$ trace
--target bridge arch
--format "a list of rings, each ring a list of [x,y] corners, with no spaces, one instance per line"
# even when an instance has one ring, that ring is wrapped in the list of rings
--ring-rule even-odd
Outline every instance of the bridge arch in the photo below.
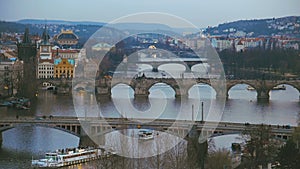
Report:
[[[272,89],[275,87],[282,85],[288,85],[292,87],[293,87],[298,90],[299,94],[300,92],[300,86],[299,82],[298,85],[294,83],[287,81],[283,82],[278,82],[273,84],[271,88]]]
[[[152,96],[153,93],[157,93],[157,95],[161,95],[161,93],[164,93],[163,96],[164,94],[163,98],[170,98],[167,96],[173,95],[170,97],[174,97],[176,96],[176,92],[174,88],[170,85],[164,82],[157,82],[159,83],[152,84],[148,90],[149,92],[149,97],[153,97]],[[165,90],[155,89],[153,89],[157,87],[162,87],[166,88],[164,87],[168,88],[167,91]],[[155,91],[157,90],[161,91],[158,93]],[[173,90],[172,91],[168,90],[169,89]]]
[[[56,86],[56,84],[50,81],[44,80],[42,81],[38,81],[38,86],[44,89],[48,89],[46,88],[48,87]]]
[[[150,90],[154,87],[161,86],[171,88],[174,92],[174,98],[176,95],[176,90],[174,85],[173,87],[173,84],[163,81],[156,81],[152,83],[148,85],[149,86],[145,89],[149,92],[149,96],[151,95]]]
[[[62,80],[63,79],[57,78],[49,78],[47,79],[37,79],[37,83],[38,87],[43,87],[43,83],[48,84],[53,84],[51,85],[56,86],[60,84],[61,84]],[[72,79],[66,79],[67,84],[72,85]]]
[[[113,98],[117,95],[115,94],[116,92],[118,93],[118,97],[126,97],[127,99],[128,95],[131,99],[132,98],[134,97],[134,88],[131,84],[124,82],[118,82],[113,84],[112,85],[110,90],[111,94],[111,98],[112,96]],[[124,90],[127,90],[126,96],[124,95],[120,95],[120,93],[124,93]],[[119,91],[121,91],[122,89],[122,92],[118,92]],[[113,91],[113,90],[117,90],[117,91]]]
[[[151,64],[147,64],[143,63],[144,64],[137,64],[139,68],[138,69],[139,72],[148,71],[152,71],[153,70],[153,66]]]
[[[199,63],[197,64],[196,64],[191,67],[191,71],[194,72],[205,74],[208,74],[209,70],[209,66],[210,67],[207,63]]]
[[[166,71],[171,73],[174,72],[184,72],[188,70],[185,64],[175,63],[163,63],[161,64],[157,67],[159,71],[160,70]]]
[[[258,98],[257,97],[257,90],[254,85],[253,87],[251,84],[245,83],[239,83],[232,85],[228,87],[227,93],[228,97],[229,98],[234,99],[232,98],[252,99],[250,100]]]
[[[73,88],[75,90],[84,89],[85,90],[89,88],[90,87],[95,86],[90,82],[82,82],[75,84]]]
[[[199,96],[195,96],[198,98],[201,96],[201,92],[198,91],[201,90],[210,90],[211,96],[213,96],[208,99],[215,98],[217,96],[217,92],[215,88],[208,82],[198,82],[188,87],[188,94],[190,98],[193,95],[190,93],[199,93]],[[198,90],[195,88],[198,87]],[[209,88],[209,89],[207,88],[208,86]],[[208,94],[207,92],[206,94]]]
[[[292,84],[288,83],[277,83],[277,85],[272,86],[269,92],[270,98],[270,100],[289,100],[296,100],[298,101],[300,97],[300,90]],[[276,87],[275,89],[274,91],[274,87]],[[276,89],[277,87],[277,91]]]
[[[32,126],[36,126],[45,128],[49,128],[59,130],[69,134],[73,135],[79,138],[82,131],[80,126],[74,126],[76,125],[71,126],[65,125],[55,125],[39,124],[25,124],[19,123],[21,124],[16,123],[16,124],[7,125],[7,126],[0,127],[0,133],[5,131],[10,130],[14,128],[25,127]]]
[[[4,146],[10,149],[19,149],[20,145],[25,146],[25,147],[20,148],[26,150],[27,148],[26,147],[30,145],[30,149],[35,148],[33,149],[38,149],[42,147],[47,147],[51,149],[57,149],[61,147],[77,147],[80,142],[81,138],[79,135],[69,132],[63,131],[57,128],[53,128],[48,126],[40,125],[32,125],[26,124],[28,125],[16,125],[1,131],[0,132],[0,147]],[[38,143],[38,146],[31,147],[33,143]],[[67,140],[69,141],[67,142],[63,142],[62,139]],[[52,143],[54,144],[49,144],[49,140]],[[0,130],[3,129],[1,126]],[[6,131],[8,132],[3,132]],[[9,143],[12,142],[14,143]]]
[[[240,84],[245,84],[251,87],[256,91],[257,91],[257,86],[251,81],[246,81],[248,80],[242,81],[244,80],[239,80],[235,81],[237,80],[232,80],[231,82],[227,83],[227,91],[229,91],[232,87],[237,85]]]

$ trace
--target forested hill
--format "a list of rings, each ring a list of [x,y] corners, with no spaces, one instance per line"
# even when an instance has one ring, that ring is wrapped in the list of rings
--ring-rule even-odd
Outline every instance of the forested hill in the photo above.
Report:
[[[14,22],[12,22],[0,21],[0,33],[3,32],[19,33],[23,33],[26,27],[28,27],[32,33],[39,33],[43,30],[41,30],[30,24],[22,24]]]
[[[208,33],[212,35],[235,36],[245,36],[249,37],[268,36],[274,36],[279,35],[294,37],[300,37],[300,16],[288,16],[290,17],[276,18],[264,19],[256,20],[258,19],[252,20],[242,20],[226,23],[221,24],[215,27],[208,27],[205,31],[205,33]]]
[[[287,16],[289,17],[275,18],[264,19],[242,20],[227,23],[223,23],[217,26],[213,27],[209,27],[203,31],[207,33],[211,35],[217,35],[237,37],[248,37],[271,36],[286,36],[300,38],[300,16]],[[15,32],[20,33],[24,32],[25,27],[29,27],[31,34],[37,34],[35,33],[41,34],[46,21],[38,20],[22,20],[17,22],[10,22],[0,21],[0,32]],[[84,22],[54,21],[49,20],[47,22],[49,26],[54,25],[58,25],[53,29],[49,28],[49,34],[52,35],[57,34],[61,28],[76,30],[80,30],[84,27],[87,31],[89,35],[90,34],[94,33],[96,29],[100,28],[104,23]]]

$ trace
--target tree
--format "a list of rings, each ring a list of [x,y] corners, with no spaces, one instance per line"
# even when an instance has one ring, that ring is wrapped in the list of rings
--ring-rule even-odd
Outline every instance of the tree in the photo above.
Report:
[[[208,150],[208,144],[207,140],[201,143],[199,143],[198,137],[190,137],[186,140],[188,140],[187,149],[187,155],[188,153],[187,161],[190,169],[200,169],[198,168],[204,169],[204,163],[207,156]]]
[[[298,168],[300,168],[300,160],[299,162],[300,156],[300,146],[299,148],[300,140],[300,127],[296,127],[292,135],[292,139],[289,139],[283,147],[281,147],[277,157],[278,160],[283,169]]]
[[[248,167],[249,168],[255,168],[259,165],[265,166],[266,165],[271,162],[273,162],[276,156],[277,152],[277,143],[273,137],[271,133],[271,127],[267,125],[259,125],[261,126],[248,125],[243,133],[243,137],[245,138],[246,143],[245,150],[247,151],[246,158],[242,163],[242,165],[244,165]]]
[[[299,149],[296,149],[296,145],[294,141],[292,140],[288,140],[286,144],[281,148],[278,154],[278,157],[277,157],[282,169],[293,169],[300,168],[300,160],[299,162],[300,156]]]
[[[296,144],[296,148],[299,149],[300,149],[300,126],[296,127],[292,135],[292,138],[295,144]]]
[[[217,169],[230,168],[232,167],[231,162],[230,152],[228,150],[224,149],[219,149],[216,151],[214,151],[209,154],[206,161],[206,165],[208,169]]]

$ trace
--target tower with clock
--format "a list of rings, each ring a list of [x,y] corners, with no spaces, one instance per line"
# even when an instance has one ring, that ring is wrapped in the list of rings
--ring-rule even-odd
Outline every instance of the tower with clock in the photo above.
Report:
[[[49,41],[50,37],[48,33],[47,32],[47,28],[46,25],[42,36],[42,43],[40,43],[39,56],[39,60],[46,60],[44,59],[51,60],[52,58],[51,45]]]

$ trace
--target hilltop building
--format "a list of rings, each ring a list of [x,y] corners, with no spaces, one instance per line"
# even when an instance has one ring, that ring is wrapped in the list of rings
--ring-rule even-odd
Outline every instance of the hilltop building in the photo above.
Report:
[[[113,46],[107,43],[98,43],[92,46],[92,51],[107,51],[111,50],[111,49]]]

